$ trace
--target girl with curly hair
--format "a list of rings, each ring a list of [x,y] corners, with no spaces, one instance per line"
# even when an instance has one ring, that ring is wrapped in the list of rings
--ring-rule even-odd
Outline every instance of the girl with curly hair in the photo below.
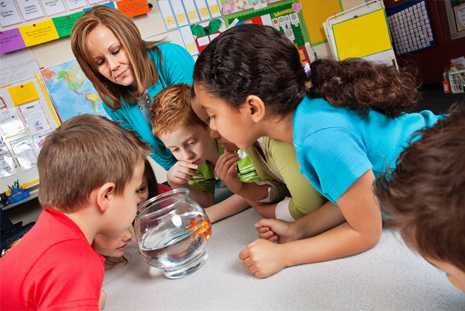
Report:
[[[375,246],[380,238],[382,230],[381,210],[373,192],[373,184],[375,177],[395,168],[397,158],[415,137],[415,132],[435,124],[440,117],[429,111],[405,113],[415,107],[417,95],[417,84],[412,76],[388,66],[356,59],[340,62],[323,60],[312,63],[310,76],[312,87],[308,95],[306,85],[307,76],[300,62],[298,50],[283,34],[271,27],[252,25],[240,25],[230,29],[212,41],[199,57],[194,67],[194,90],[198,100],[208,113],[211,128],[240,148],[248,148],[260,137],[264,136],[294,144],[301,171],[327,201],[316,218],[311,213],[292,223],[271,219],[262,219],[256,226],[260,238],[247,246],[240,254],[241,261],[251,273],[258,277],[266,277],[288,266],[325,261],[361,253]],[[341,213],[333,213],[329,205],[337,206]]]

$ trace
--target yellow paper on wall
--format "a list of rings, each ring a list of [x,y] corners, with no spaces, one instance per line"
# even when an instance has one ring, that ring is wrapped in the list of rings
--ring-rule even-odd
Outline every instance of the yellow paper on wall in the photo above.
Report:
[[[326,36],[323,28],[323,24],[329,17],[338,13],[342,10],[339,0],[301,0],[302,7],[302,11],[310,40],[311,45],[322,43],[326,41]]]
[[[28,82],[26,83],[17,85],[7,88],[11,98],[13,101],[14,105],[18,106],[21,105],[34,101],[39,100],[39,95],[35,86],[33,82]]]
[[[25,44],[28,47],[36,45],[55,40],[59,38],[57,31],[53,22],[51,19],[41,22],[19,27],[19,30],[21,34]]]
[[[380,10],[350,19],[334,25],[333,26],[334,39],[339,59],[342,60],[353,57],[364,57],[390,50],[392,47],[387,23],[384,10]]]

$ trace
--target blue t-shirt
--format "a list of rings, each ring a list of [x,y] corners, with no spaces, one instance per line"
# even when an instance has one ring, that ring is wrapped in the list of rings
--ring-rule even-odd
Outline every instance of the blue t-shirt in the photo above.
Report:
[[[153,50],[149,50],[148,54],[156,69],[158,77],[157,82],[146,89],[151,100],[163,89],[174,84],[192,84],[194,63],[192,56],[183,48],[175,44],[169,43],[162,43],[158,45],[159,52]],[[166,170],[177,162],[170,152],[157,137],[153,137],[151,125],[137,103],[127,103],[124,99],[120,99],[121,104],[119,109],[113,110],[103,103],[103,105],[110,118],[119,122],[121,126],[132,130],[136,132],[142,140],[150,146],[152,150],[152,158]]]
[[[353,110],[347,108],[334,106],[322,98],[312,99],[305,97],[301,102],[294,113],[293,120],[293,139],[301,172],[306,176],[317,190],[330,201],[334,203],[352,186],[357,179],[371,169],[376,177],[395,168],[397,159],[400,154],[413,140],[419,138],[415,133],[423,128],[433,126],[441,117],[434,114],[430,111],[424,111],[417,113],[405,113],[395,118],[390,118],[379,112],[370,109],[366,116],[362,116]]]

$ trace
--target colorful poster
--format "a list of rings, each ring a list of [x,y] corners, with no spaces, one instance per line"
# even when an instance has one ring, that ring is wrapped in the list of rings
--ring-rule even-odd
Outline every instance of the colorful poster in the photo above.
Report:
[[[263,8],[272,3],[280,1],[281,0],[259,0],[261,1],[255,0],[250,1],[236,0],[223,0],[222,10],[224,15],[228,15],[239,12],[248,10],[259,9]]]
[[[4,54],[25,48],[25,44],[22,38],[21,34],[19,30],[15,28],[15,29],[8,30],[0,32],[0,54]]]
[[[191,25],[191,32],[195,40],[196,45],[199,52],[202,52],[211,41],[212,40],[223,31],[225,30],[224,25],[224,21],[218,18],[210,21]]]
[[[15,1],[13,0],[0,0],[0,25],[3,27],[9,26],[21,22],[22,20],[17,9],[15,5]]]
[[[97,92],[89,80],[85,76],[76,60],[41,70],[41,74],[44,80],[45,84],[54,106],[61,120],[64,121],[78,115],[87,113],[107,116],[103,108],[101,100]]]
[[[290,0],[274,3],[268,2],[267,5],[259,6],[255,6],[253,10],[249,10],[232,14],[225,17],[226,24],[230,27],[234,24],[241,23],[252,23],[262,25],[270,25],[285,34],[289,39],[295,43],[301,53],[301,56],[305,56],[303,63],[311,63],[307,53],[303,53],[305,50],[306,39],[304,35],[303,27],[304,27],[298,13],[301,9],[301,6]],[[223,4],[223,13],[227,3],[226,0]]]

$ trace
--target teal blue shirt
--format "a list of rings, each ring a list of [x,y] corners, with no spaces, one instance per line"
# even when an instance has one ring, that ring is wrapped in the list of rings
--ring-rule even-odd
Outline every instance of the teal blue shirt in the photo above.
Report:
[[[162,89],[175,84],[192,84],[194,63],[192,56],[183,48],[175,44],[169,43],[162,43],[158,45],[159,52],[150,49],[148,53],[155,66],[158,75],[158,79],[156,83],[147,88],[147,92],[152,100]],[[137,103],[129,103],[122,99],[120,108],[113,110],[104,104],[105,109],[110,118],[119,122],[121,126],[135,131],[143,141],[147,143],[152,149],[152,158],[164,168],[167,170],[177,162],[170,152],[157,137],[153,137],[150,120],[147,120]]]
[[[419,136],[414,134],[423,128],[433,126],[441,117],[434,114],[430,111],[424,111],[417,113],[405,113],[395,118],[390,118],[379,112],[370,109],[367,116],[362,116],[356,112],[347,108],[334,106],[322,98],[312,99],[305,97],[301,102],[294,113],[293,120],[293,139],[300,168],[302,172],[322,195],[334,203],[352,186],[356,180],[371,169],[376,177],[395,168],[397,159],[401,152],[414,140]]]

